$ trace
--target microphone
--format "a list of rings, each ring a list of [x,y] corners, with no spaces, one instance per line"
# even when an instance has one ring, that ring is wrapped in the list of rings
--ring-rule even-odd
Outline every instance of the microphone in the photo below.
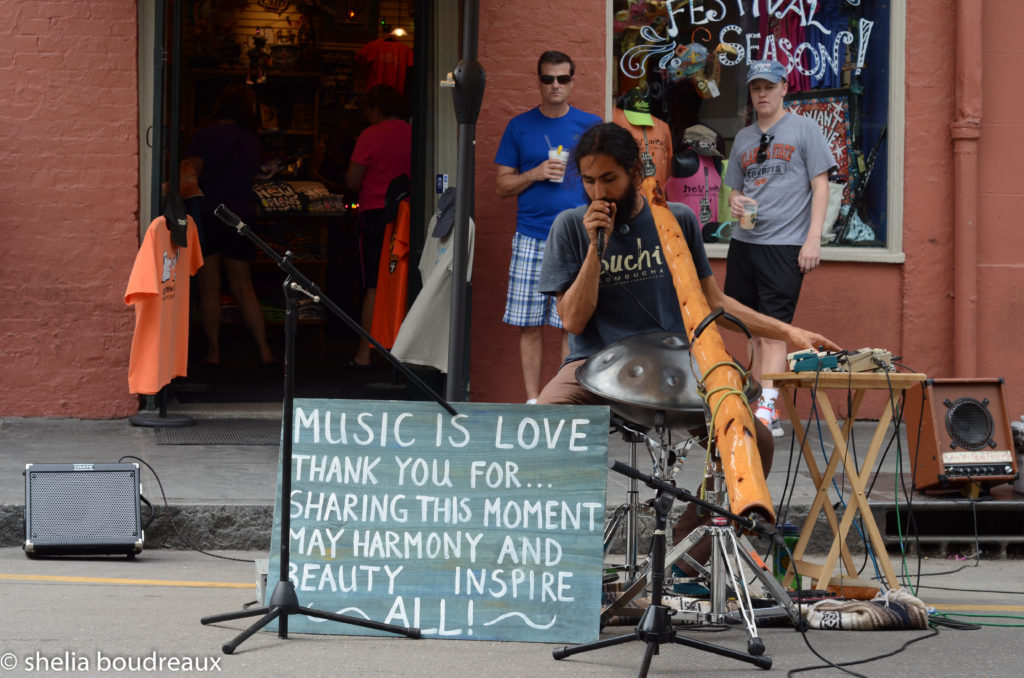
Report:
[[[608,465],[611,470],[631,478],[645,482],[650,479],[650,476],[644,474],[636,469],[632,466],[616,460],[614,460]]]
[[[789,548],[782,536],[774,525],[771,525],[761,520],[752,518],[753,526],[753,531],[767,537],[773,543],[783,550]]]
[[[214,214],[223,222],[230,227],[240,231],[245,225],[242,220],[222,203],[214,209]]]
[[[599,258],[603,255],[605,244],[605,232],[603,228],[599,228],[597,234],[597,238],[596,242]]]

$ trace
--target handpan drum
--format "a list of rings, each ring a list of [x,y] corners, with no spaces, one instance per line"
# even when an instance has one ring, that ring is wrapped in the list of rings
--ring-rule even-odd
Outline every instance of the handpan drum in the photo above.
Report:
[[[665,332],[656,332],[631,336],[612,344],[590,357],[577,369],[576,376],[578,382],[589,391],[609,401],[610,408],[617,415],[639,426],[649,429],[662,425],[668,429],[691,429],[705,426],[705,403],[697,391],[697,380],[691,369],[689,344],[684,334]],[[750,401],[760,396],[760,386],[750,377],[745,391]]]

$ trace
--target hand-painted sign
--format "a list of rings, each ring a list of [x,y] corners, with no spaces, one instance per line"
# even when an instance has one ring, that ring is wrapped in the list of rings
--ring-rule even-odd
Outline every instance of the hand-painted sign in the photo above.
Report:
[[[454,417],[428,402],[358,401],[296,399],[295,403],[290,510],[290,579],[303,606],[420,629],[425,637],[579,643],[597,639],[599,628],[607,454],[608,409],[604,407],[539,406],[459,403]],[[289,630],[310,633],[373,634],[377,632],[350,625],[296,616],[289,620]],[[279,570],[281,505],[276,507],[268,595]]]
[[[816,84],[821,82],[828,72],[837,77],[844,64],[847,47],[855,44],[855,72],[858,76],[864,68],[874,21],[862,18],[857,21],[856,32],[820,22],[822,5],[818,0],[768,0],[764,2],[712,0],[664,0],[665,16],[657,14],[654,25],[639,26],[639,41],[624,51],[620,59],[620,71],[629,78],[642,78],[648,69],[660,69],[692,75],[703,70],[709,51],[694,40],[701,29],[707,33],[707,40],[719,46],[710,56],[728,68],[758,60],[774,59],[810,78]],[[772,22],[790,22],[800,28],[793,35],[776,37],[774,32],[759,29],[761,17]],[[811,28],[815,29],[816,40],[804,40],[800,38]],[[709,26],[720,26],[717,37],[710,34]],[[860,1],[846,0],[853,7]],[[628,24],[629,12],[623,16]],[[665,34],[658,33],[664,27]]]

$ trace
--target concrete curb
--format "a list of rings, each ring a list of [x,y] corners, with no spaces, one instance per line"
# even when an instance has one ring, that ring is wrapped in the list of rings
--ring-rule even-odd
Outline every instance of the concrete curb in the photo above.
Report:
[[[145,530],[145,549],[180,549],[269,551],[273,525],[273,506],[268,504],[230,505],[189,504],[158,507],[157,515]],[[0,547],[21,547],[24,542],[24,505],[0,505]],[[808,553],[825,554],[831,542],[827,521],[821,516],[808,547]],[[641,515],[639,522],[639,552],[645,555],[650,549],[650,539],[654,525],[653,516]],[[788,519],[793,522],[801,523],[807,516],[810,506],[791,506]],[[610,549],[611,553],[624,553],[624,528],[620,530]],[[852,537],[849,543],[852,553],[863,553],[863,542]],[[762,552],[767,551],[768,541],[754,538],[753,544]],[[615,506],[610,506],[605,514],[610,515]],[[148,519],[144,509],[143,524]],[[677,509],[674,516],[682,512]]]

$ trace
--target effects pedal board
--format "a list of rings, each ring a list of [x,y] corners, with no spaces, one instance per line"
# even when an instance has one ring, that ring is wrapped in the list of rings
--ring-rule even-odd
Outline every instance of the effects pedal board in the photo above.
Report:
[[[863,348],[855,351],[844,351],[840,352],[807,350],[794,352],[787,355],[790,371],[795,372],[821,371],[826,372],[885,372],[892,371],[893,356],[889,351],[877,348]]]

